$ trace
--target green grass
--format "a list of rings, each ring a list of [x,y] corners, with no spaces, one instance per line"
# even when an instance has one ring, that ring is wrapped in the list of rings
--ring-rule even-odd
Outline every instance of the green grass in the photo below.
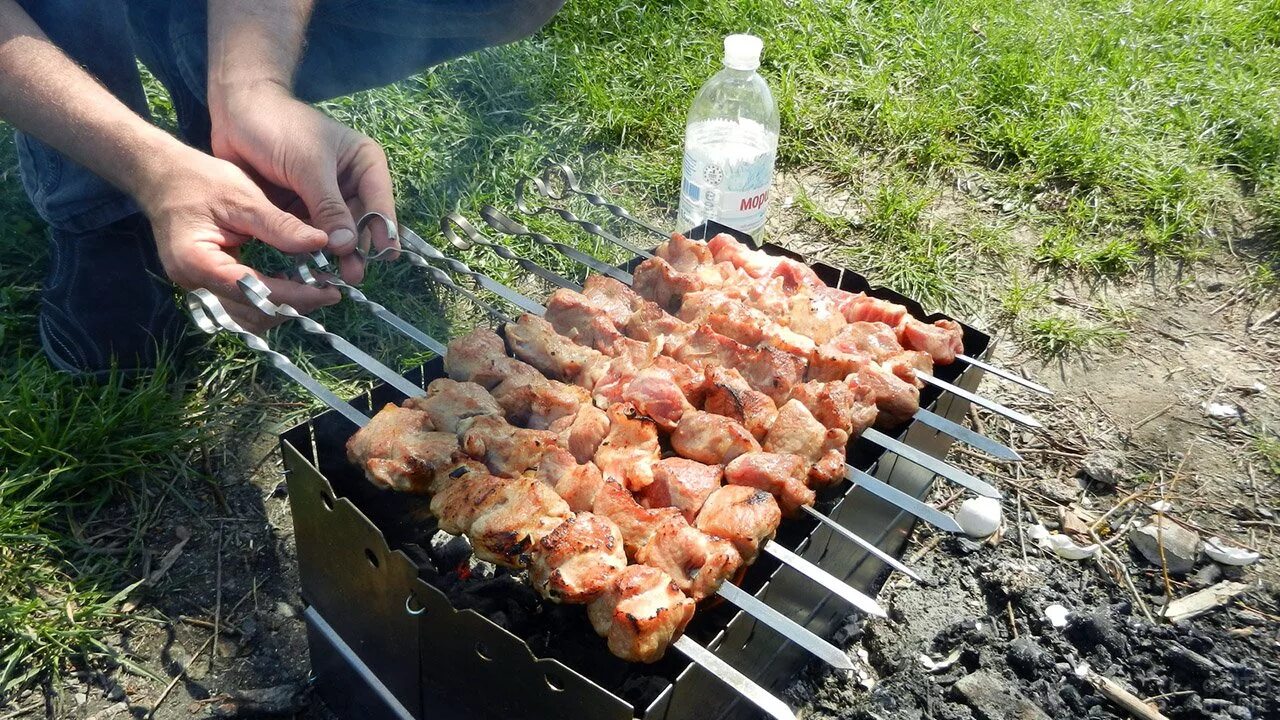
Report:
[[[847,218],[797,200],[815,232],[841,243],[840,260],[925,303],[956,308],[976,257],[1007,267],[1012,284],[994,295],[1005,315],[1020,318],[1017,340],[1048,357],[1088,351],[1119,341],[1123,319],[1075,316],[1047,305],[1048,284],[1038,272],[1123,276],[1156,259],[1198,260],[1241,218],[1274,256],[1280,221],[1280,7],[1276,0],[1025,2],[986,0],[650,4],[573,1],[535,40],[465,58],[394,86],[326,103],[324,109],[381,141],[392,163],[402,219],[429,237],[435,217],[455,208],[471,215],[485,201],[508,208],[514,181],[550,157],[566,159],[621,202],[669,224],[677,189],[684,114],[695,89],[718,65],[721,35],[746,30],[766,40],[764,67],[783,114],[780,165],[815,169],[859,198],[860,217]],[[57,377],[40,359],[33,328],[44,257],[41,225],[23,205],[12,150],[5,149],[0,240],[0,454],[0,694],[96,654],[114,620],[110,597],[135,579],[128,560],[86,553],[74,530],[120,504],[136,510],[124,530],[130,549],[182,497],[202,495],[207,481],[191,470],[186,456],[201,438],[253,432],[264,421],[302,415],[313,403],[225,338],[209,343],[193,390],[174,394],[162,377],[130,390],[86,388]],[[452,301],[412,268],[381,266],[370,271],[367,293],[437,333],[476,322],[476,309]],[[941,188],[961,173],[977,175],[1013,208],[1007,220],[969,211],[964,222],[937,219]],[[356,308],[341,306],[317,314],[321,321],[391,361],[412,362],[421,352],[372,323]],[[271,340],[292,357],[316,356],[308,366],[346,393],[369,381],[287,329]],[[483,251],[458,256],[505,281],[523,282],[523,273]],[[599,254],[611,250],[540,217],[529,225]],[[581,270],[521,239],[508,244],[568,274]],[[1018,248],[1009,225],[1017,220],[1036,229],[1035,247]],[[1274,287],[1276,272],[1264,263],[1254,274],[1258,289]],[[269,251],[253,257],[262,269],[283,269],[285,260]],[[163,118],[168,100],[152,85],[148,95]]]

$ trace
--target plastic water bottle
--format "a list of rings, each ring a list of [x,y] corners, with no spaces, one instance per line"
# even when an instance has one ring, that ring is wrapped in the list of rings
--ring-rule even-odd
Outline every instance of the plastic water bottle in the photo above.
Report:
[[[758,238],[765,224],[779,132],[779,118],[775,102],[767,84],[757,72],[763,44],[758,37],[736,33],[724,39],[724,67],[704,84],[695,98],[688,117],[683,162],[683,176],[678,224],[682,230],[694,227],[707,220],[714,220]]]

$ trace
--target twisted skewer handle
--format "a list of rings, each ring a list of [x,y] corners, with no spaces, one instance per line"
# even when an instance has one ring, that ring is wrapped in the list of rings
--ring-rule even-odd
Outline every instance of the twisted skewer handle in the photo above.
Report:
[[[494,242],[485,236],[463,216],[455,212],[448,214],[441,219],[440,227],[442,232],[450,243],[460,250],[468,250],[477,245],[488,249],[500,257],[515,263],[524,270],[555,285],[580,290],[581,286],[546,268],[517,254],[508,247]],[[461,230],[463,234],[459,235],[457,230]]]
[[[610,202],[601,195],[581,189],[575,174],[568,165],[559,163],[547,166],[544,170],[541,179],[544,185],[539,188],[544,197],[555,200],[565,200],[568,194],[577,195],[590,204],[605,209],[615,217],[634,224],[658,237],[665,239],[669,237],[669,233],[632,215],[628,210]]]
[[[377,317],[407,337],[443,358],[445,346],[382,305],[368,298],[360,289],[337,278],[331,277],[319,278],[312,270],[310,265],[304,263],[296,266],[293,272],[303,283],[315,287],[335,286],[341,289],[349,299],[368,308]]]
[[[245,275],[237,283],[247,299],[267,316],[281,316],[295,320],[305,332],[321,337],[336,351],[407,396],[412,397],[425,395],[425,391],[376,359],[361,350],[340,336],[326,330],[321,324],[309,317],[300,313],[289,304],[276,304],[269,300],[270,291],[264,283],[252,275]]]
[[[651,253],[632,246],[596,223],[578,217],[568,209],[552,206],[532,206],[526,200],[526,185],[530,182],[534,184],[537,193],[546,197],[550,197],[541,178],[535,177],[525,177],[518,180],[515,191],[515,203],[518,210],[527,215],[534,215],[552,213],[560,217],[563,221],[576,225],[587,232],[603,239],[637,256],[647,258],[652,257]]]
[[[480,215],[491,228],[509,235],[526,237],[538,244],[552,248],[569,258],[586,266],[603,275],[611,277],[630,286],[634,277],[629,273],[597,259],[563,243],[558,242],[541,233],[535,232],[489,205],[484,205],[480,211]]]
[[[186,302],[188,310],[197,326],[204,332],[211,335],[224,331],[235,334],[253,351],[265,357],[273,367],[295,381],[313,395],[357,426],[362,427],[369,422],[369,418],[354,407],[337,396],[313,377],[293,364],[286,356],[272,349],[263,338],[243,328],[230,316],[217,298],[208,290],[201,288],[187,293]]]

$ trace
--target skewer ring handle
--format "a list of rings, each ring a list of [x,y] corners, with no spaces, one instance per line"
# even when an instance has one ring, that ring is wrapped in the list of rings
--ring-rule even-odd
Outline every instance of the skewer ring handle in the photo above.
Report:
[[[187,292],[186,301],[187,308],[193,320],[201,331],[207,334],[213,335],[222,331],[243,332],[243,328],[229,315],[219,300],[208,289],[201,288]]]
[[[540,178],[526,176],[520,178],[516,184],[514,194],[514,202],[518,211],[526,215],[535,215],[548,209],[531,205],[527,201],[527,186],[531,181],[538,194],[546,198],[561,200],[565,198],[564,194],[558,196],[552,195],[547,185]]]
[[[405,609],[406,613],[412,616],[419,616],[426,612],[426,607],[422,606],[415,609],[413,606],[415,599],[414,593],[410,592],[405,599]]]
[[[564,200],[572,193],[580,194],[584,193],[578,182],[576,175],[568,165],[563,163],[551,163],[544,169],[538,189],[543,196],[555,200]]]
[[[398,243],[398,228],[396,222],[387,215],[378,211],[368,211],[357,221],[356,230],[357,238],[363,238],[365,229],[375,220],[380,220],[386,232],[386,240],[389,245],[383,250],[390,250],[394,252],[394,248]],[[356,248],[363,258],[369,259],[368,243],[362,243]],[[387,255],[392,253],[381,252],[381,255]]]
[[[237,284],[246,298],[263,313],[273,317],[279,314],[291,315],[284,309],[288,306],[281,306],[269,301],[270,289],[255,276],[247,274],[238,280]]]

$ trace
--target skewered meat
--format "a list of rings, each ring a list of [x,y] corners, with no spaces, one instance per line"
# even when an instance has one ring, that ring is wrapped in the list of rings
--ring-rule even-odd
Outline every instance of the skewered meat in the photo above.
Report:
[[[635,407],[625,403],[617,403],[608,408],[610,423],[609,431],[595,453],[595,463],[600,469],[606,479],[622,483],[631,490],[640,490],[653,482],[653,466],[660,457],[657,427],[652,422],[639,417]]]
[[[682,457],[708,464],[725,463],[746,452],[760,451],[760,445],[746,428],[730,418],[703,411],[695,411],[684,416],[670,437],[672,446]]]
[[[741,269],[753,278],[781,277],[790,279],[793,283],[816,287],[824,284],[810,268],[792,259],[771,256],[761,251],[755,250],[745,245],[729,234],[719,233],[707,242],[707,248],[717,262],[727,262]]]
[[[474,516],[466,533],[478,558],[509,567],[528,567],[532,560],[532,548],[572,514],[568,505],[552,488],[534,478],[527,477],[504,482]]]
[[[758,440],[763,439],[777,415],[777,406],[769,396],[752,388],[736,369],[714,367],[706,369],[703,407],[705,411],[731,418],[742,424]]]
[[[876,362],[881,362],[903,351],[903,348],[892,328],[885,324],[860,321],[846,324],[837,335],[830,339],[829,344],[851,353],[863,353]]]
[[[831,484],[843,476],[844,453],[848,440],[848,433],[838,428],[827,428],[798,400],[792,399],[780,407],[778,417],[762,445],[766,452],[797,454],[812,463],[809,472],[810,481],[819,485]]]
[[[736,368],[752,388],[764,392],[777,402],[785,401],[794,385],[803,381],[805,373],[805,363],[802,359],[771,347],[752,348],[716,332],[703,324],[675,354],[675,359],[696,369],[706,371],[713,366]]]
[[[773,495],[763,490],[741,485],[727,485],[717,489],[707,500],[697,518],[696,523],[697,528],[710,535],[729,539],[743,559],[744,563],[750,563],[755,559],[761,545],[773,538],[781,519],[781,510]],[[741,456],[736,461],[748,456]]]
[[[674,457],[660,460],[654,467],[654,482],[636,495],[645,508],[673,507],[679,509],[690,523],[694,521],[708,496],[722,485],[723,466],[702,463],[684,458]]]
[[[594,386],[607,365],[609,359],[598,351],[575,343],[558,335],[552,325],[542,318],[527,313],[506,326],[507,339],[513,353],[520,359],[536,368],[549,378],[589,388]]]
[[[548,431],[532,430],[512,426],[501,416],[488,415],[464,420],[459,426],[459,444],[463,452],[474,458],[482,460],[494,475],[513,478],[536,466],[547,451],[556,446],[556,434]]]
[[[547,429],[557,434],[557,443],[571,453],[579,463],[585,463],[593,459],[601,443],[608,433],[610,422],[606,412],[588,403],[580,405],[575,415],[562,417],[550,424]]]
[[[507,418],[516,423],[537,429],[545,429],[562,417],[575,415],[582,404],[590,402],[590,394],[578,386],[549,380],[531,366],[519,361],[511,360],[522,368],[491,390],[494,399],[502,408]]]
[[[451,433],[434,432],[430,415],[419,411],[387,404],[367,425],[349,439],[347,445],[347,456],[350,462],[363,469],[368,480],[377,486],[402,492],[424,494],[431,492],[431,484],[439,472],[447,472],[457,465],[459,457],[459,446],[456,436]]]
[[[846,378],[846,382],[856,392],[871,393],[875,399],[878,410],[877,420],[883,420],[886,425],[893,426],[909,420],[919,408],[919,390],[912,384],[874,364],[868,364],[860,368]]]
[[[745,345],[754,346],[766,343],[770,346],[807,360],[817,346],[814,340],[780,325],[760,311],[719,290],[703,290],[685,295],[680,310],[679,318],[693,325],[710,325],[718,332]]]
[[[956,355],[963,353],[963,330],[959,324],[950,320],[939,320],[929,324],[913,319],[909,319],[899,326],[902,345],[908,349],[925,352],[932,358],[933,362],[939,365],[948,365],[955,361]]]
[[[556,602],[584,604],[594,600],[609,589],[627,565],[621,533],[616,524],[607,518],[587,512],[576,512],[539,541],[529,571],[531,581],[540,594]]]
[[[665,571],[683,592],[696,602],[715,594],[721,584],[733,576],[742,565],[742,558],[731,542],[708,534],[691,525],[683,516],[676,514],[663,519],[655,528],[650,540],[636,552],[636,561]]]
[[[469,418],[487,415],[503,415],[503,410],[485,388],[473,382],[460,382],[445,378],[439,378],[428,385],[426,397],[410,397],[404,404],[405,408],[422,411],[429,415],[434,430],[456,434],[460,423]]]
[[[793,392],[792,398],[802,403],[821,424],[828,428],[844,429],[849,436],[857,437],[875,422],[878,412],[874,395],[861,386],[854,387],[845,382],[835,381],[831,382],[811,381],[797,386]]]
[[[810,462],[798,455],[767,452],[754,452],[742,455],[727,464],[724,469],[725,482],[729,485],[736,485],[758,489],[776,497],[783,511],[789,516],[794,516],[800,506],[811,506],[815,500],[815,492],[805,484]]]
[[[444,360],[444,368],[447,375],[455,380],[475,382],[490,390],[506,377],[494,368],[494,358],[505,358],[505,342],[494,332],[486,328],[478,328],[449,342]]]
[[[504,486],[512,481],[482,472],[462,472],[457,477],[449,476],[449,480],[439,488],[431,499],[430,507],[432,514],[436,516],[441,530],[454,535],[464,534],[470,529],[474,520],[493,500]]]
[[[632,565],[624,569],[612,586],[588,606],[588,615],[596,632],[607,639],[609,649],[616,656],[628,661],[651,663],[661,658],[667,647],[681,635],[694,613],[695,603],[683,594],[668,575],[660,570],[643,565]]]
[[[697,276],[691,273],[684,273],[677,270],[663,258],[655,256],[647,259],[637,266],[633,274],[633,287],[638,294],[652,301],[670,313],[678,309],[684,295],[702,289],[702,283]]]
[[[546,304],[545,318],[559,334],[573,340],[577,343],[603,351],[617,344],[625,337],[618,329],[618,323],[612,319],[608,313],[597,306],[585,295],[568,289],[560,289],[553,293]]]
[[[652,364],[639,369],[630,357],[621,356],[613,359],[607,371],[594,388],[594,399],[597,404],[605,406],[626,402],[634,406],[638,414],[648,417],[665,429],[673,428],[686,411],[692,408],[674,373],[662,365]]]
[[[567,451],[561,448],[554,448],[543,455],[536,474],[537,478],[554,489],[558,495],[567,502],[571,510],[578,512],[590,511],[594,506],[596,496],[604,482],[604,478],[597,466],[591,462],[579,462]]]
[[[606,480],[595,495],[592,512],[609,518],[617,524],[621,531],[627,556],[635,559],[640,550],[649,542],[658,525],[669,516],[682,516],[677,508],[658,508],[650,509],[642,507],[628,490],[619,483]]]
[[[596,306],[604,310],[617,327],[625,325],[634,313],[651,304],[624,283],[608,276],[592,274],[585,280],[582,293]]]
[[[681,272],[691,272],[702,266],[712,264],[716,261],[707,245],[699,242],[690,240],[679,232],[671,234],[669,241],[664,243],[657,249],[656,254]]]

